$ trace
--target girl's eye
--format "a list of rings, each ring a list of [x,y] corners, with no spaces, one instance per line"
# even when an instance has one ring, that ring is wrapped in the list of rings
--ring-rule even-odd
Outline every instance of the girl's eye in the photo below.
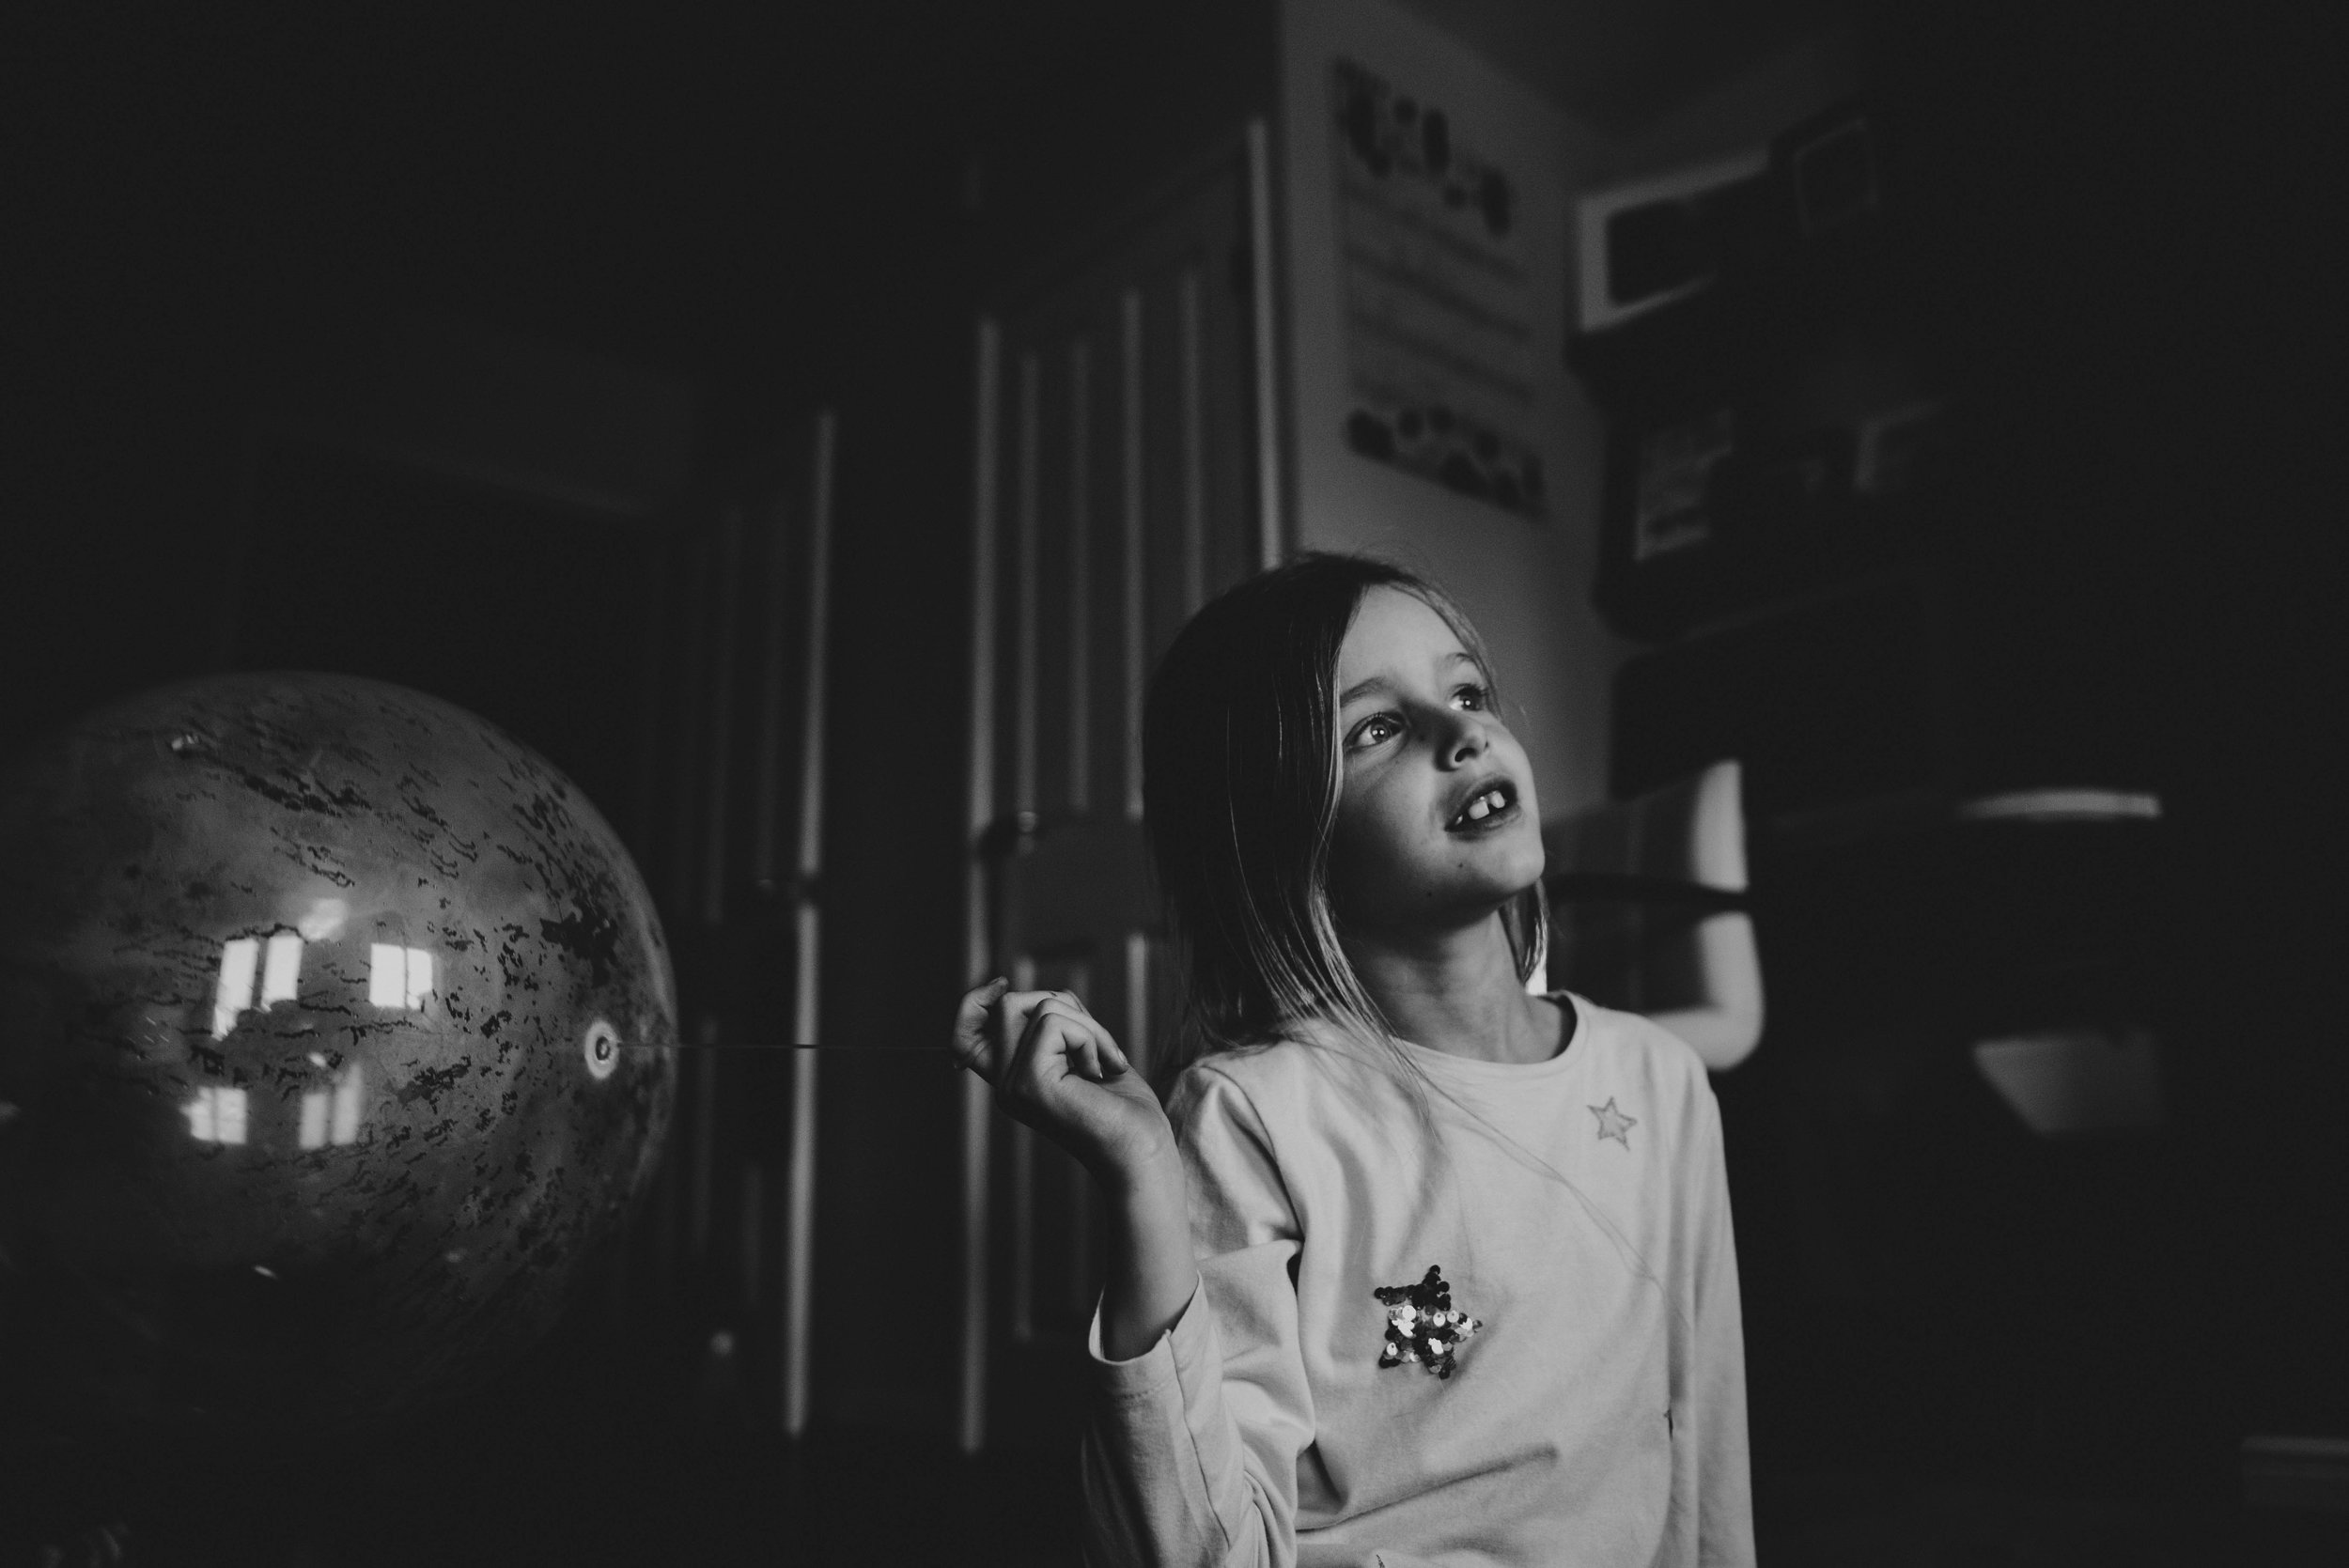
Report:
[[[1357,749],[1377,744],[1399,731],[1399,726],[1391,715],[1377,714],[1367,718],[1355,727],[1348,738],[1349,746]]]
[[[1489,703],[1489,693],[1486,687],[1475,683],[1469,683],[1459,688],[1455,694],[1456,699],[1471,709],[1482,710],[1487,707]]]

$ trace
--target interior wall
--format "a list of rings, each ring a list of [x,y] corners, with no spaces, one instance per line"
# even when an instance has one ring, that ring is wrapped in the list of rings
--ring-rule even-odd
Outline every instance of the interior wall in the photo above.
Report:
[[[1390,0],[1283,0],[1281,7],[1281,147],[1287,434],[1297,547],[1382,553],[1431,576],[1459,598],[1491,648],[1517,732],[1528,751],[1546,818],[1574,812],[1607,798],[1610,685],[1629,648],[1599,620],[1590,591],[1596,566],[1604,421],[1562,361],[1571,287],[1570,212],[1578,194],[1646,171],[1751,145],[1845,94],[1854,83],[1853,51],[1838,33],[1789,47],[1626,134],[1610,134],[1418,13]],[[1342,253],[1332,61],[1348,58],[1449,115],[1458,139],[1510,173],[1522,194],[1517,210],[1525,253],[1532,258],[1532,418],[1547,484],[1547,516],[1532,520],[1350,450],[1345,431],[1349,403],[1346,277]]]
[[[1513,727],[1526,749],[1545,816],[1573,810],[1605,798],[1607,685],[1623,650],[1598,622],[1587,591],[1595,567],[1601,423],[1562,365],[1565,280],[1541,286],[1539,260],[1563,258],[1570,194],[1604,163],[1609,148],[1598,135],[1452,37],[1384,0],[1283,0],[1282,23],[1283,219],[1287,289],[1283,322],[1296,543],[1299,549],[1375,551],[1428,575],[1457,598],[1489,645]],[[1343,257],[1334,61],[1349,59],[1451,116],[1456,139],[1508,172],[1520,192],[1516,217],[1537,270],[1532,295],[1532,418],[1546,483],[1548,517],[1534,521],[1351,451],[1345,431],[1350,406],[1346,277]]]

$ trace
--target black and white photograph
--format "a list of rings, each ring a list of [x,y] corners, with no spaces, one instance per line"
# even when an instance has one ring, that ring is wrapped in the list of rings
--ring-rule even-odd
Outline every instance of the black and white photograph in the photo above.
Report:
[[[159,7],[28,7],[0,35],[0,1568],[2335,1568],[2349,1561],[2349,658],[2344,658],[2341,19],[2326,8],[1790,0],[1070,0]]]

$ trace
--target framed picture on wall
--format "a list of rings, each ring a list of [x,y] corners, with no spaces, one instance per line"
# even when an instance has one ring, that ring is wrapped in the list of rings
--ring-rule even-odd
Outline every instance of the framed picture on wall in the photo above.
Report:
[[[1344,432],[1349,450],[1526,518],[1538,520],[1547,510],[1537,401],[1536,266],[1522,216],[1523,180],[1464,139],[1445,108],[1343,56],[1332,63],[1335,116],[1331,147],[1339,205],[1348,403]]]

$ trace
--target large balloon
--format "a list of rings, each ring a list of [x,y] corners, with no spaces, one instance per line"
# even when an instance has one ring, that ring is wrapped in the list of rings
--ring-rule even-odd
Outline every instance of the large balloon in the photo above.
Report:
[[[612,829],[552,765],[481,719],[412,691],[350,677],[276,673],[204,679],[139,696],[77,722],[0,778],[0,1426],[28,1419],[47,1432],[166,1435],[344,1427],[474,1385],[552,1323],[594,1245],[620,1224],[657,1160],[676,1094],[676,1011],[668,952],[644,884]]]

